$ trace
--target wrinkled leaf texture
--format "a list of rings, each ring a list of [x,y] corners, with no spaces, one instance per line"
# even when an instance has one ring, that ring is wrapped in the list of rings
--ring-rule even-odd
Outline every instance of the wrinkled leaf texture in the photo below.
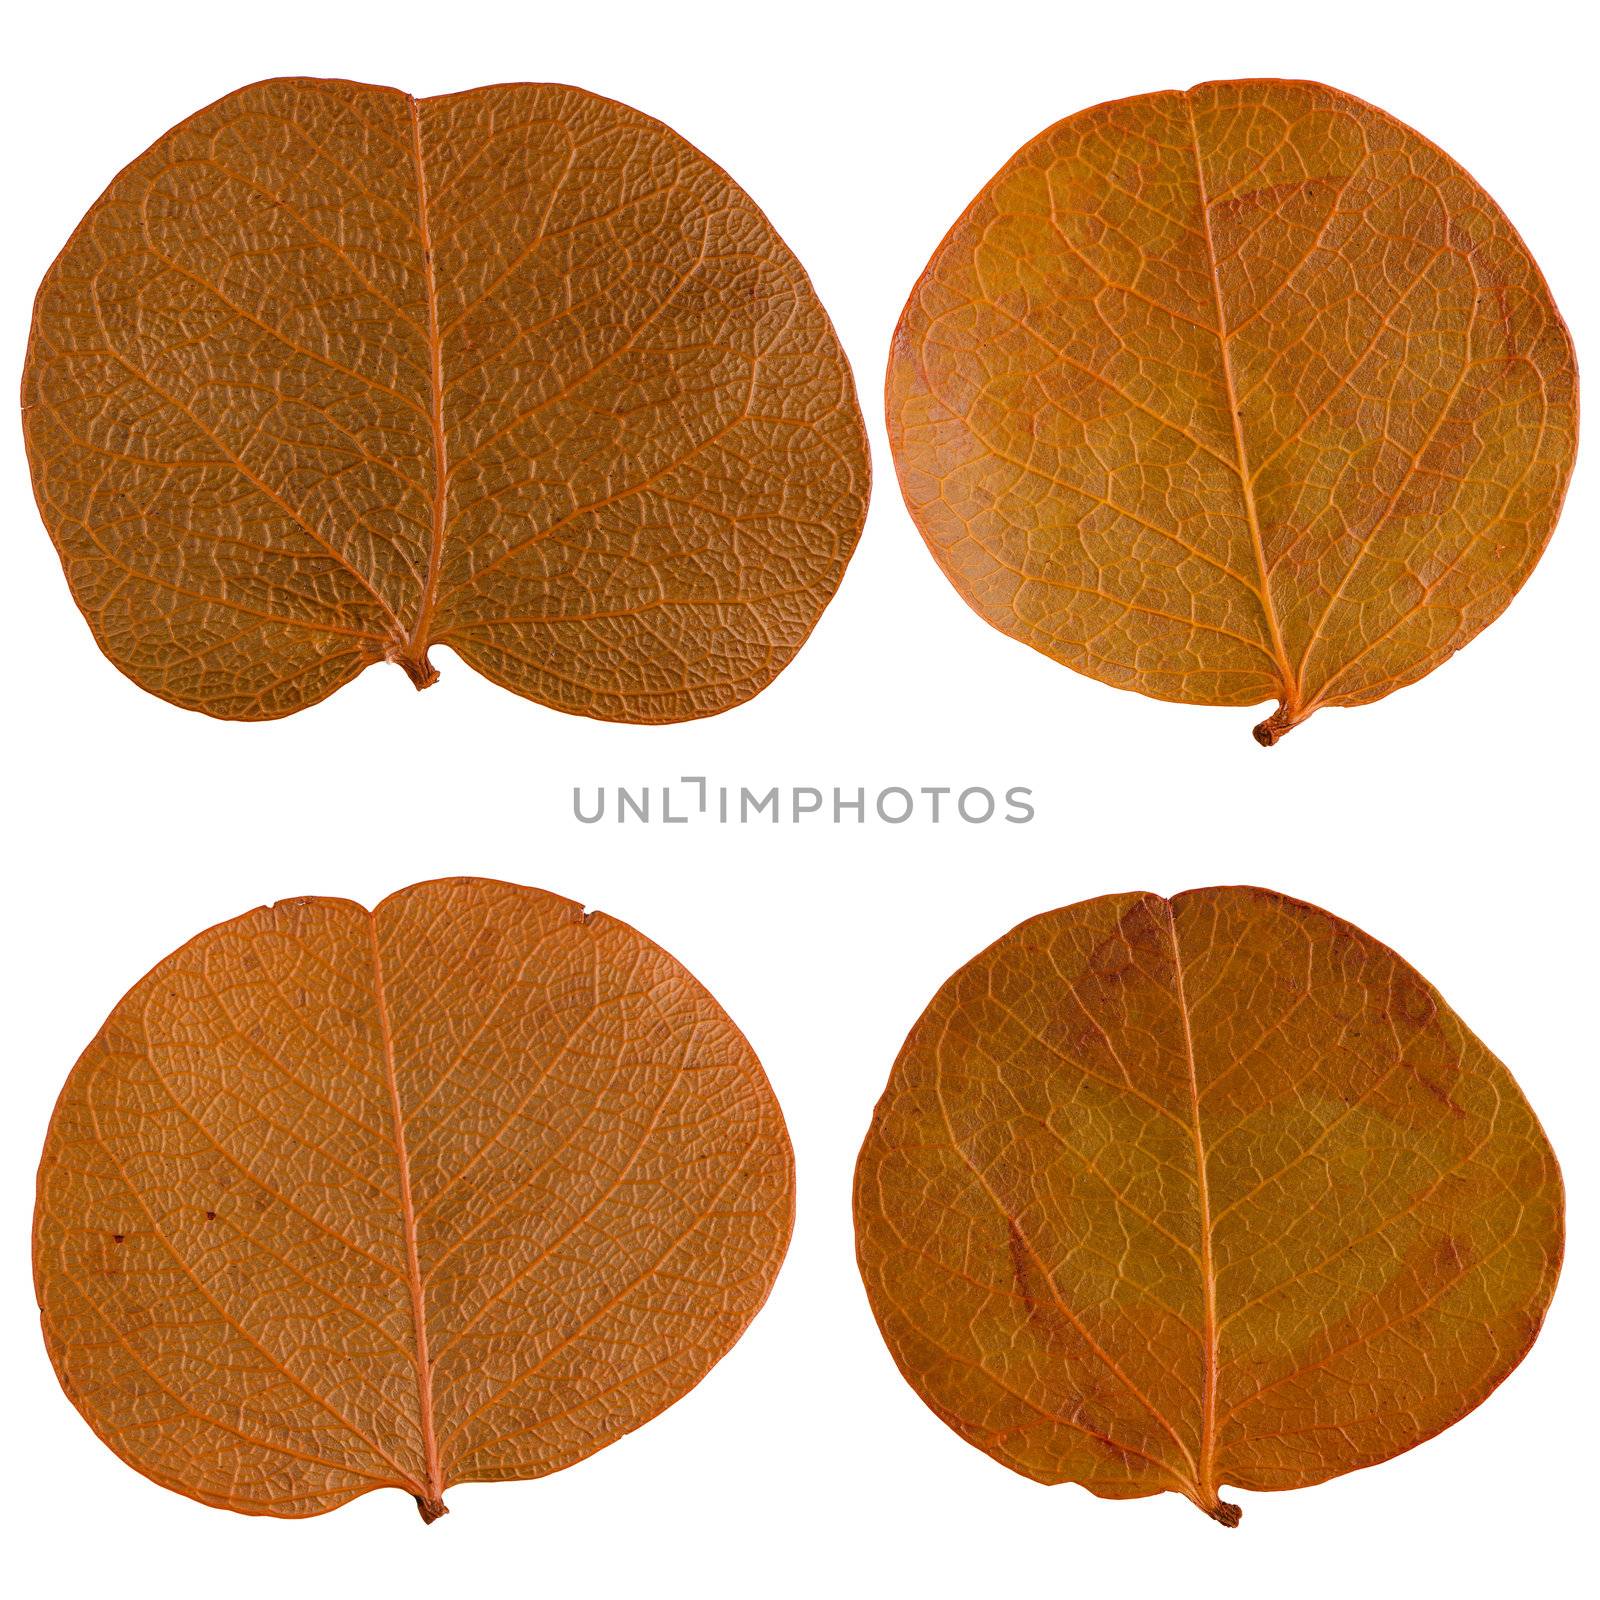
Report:
[[[1555,1157],[1514,1080],[1416,971],[1365,933],[1318,909],[1260,889],[1220,887],[1164,899],[1150,894],[1108,895],[1026,921],[951,977],[903,1046],[859,1159],[855,1196],[859,1261],[875,1315],[902,1374],[943,1421],[1008,1467],[1045,1484],[1072,1480],[1109,1499],[1177,1491],[1230,1527],[1240,1514],[1218,1491],[1295,1489],[1387,1459],[1428,1439],[1481,1402],[1531,1348],[1555,1284],[1563,1244],[1563,1194]]]
[[[408,1490],[431,1522],[450,1484],[536,1477],[573,1464],[645,1422],[690,1390],[738,1337],[766,1298],[788,1243],[792,1212],[792,1155],[779,1108],[751,1048],[707,992],[677,961],[628,926],[547,893],[473,878],[413,885],[368,911],[343,899],[298,899],[259,909],[200,935],[161,963],[122,1000],[72,1072],[51,1122],[41,1166],[33,1251],[48,1353],[69,1396],[106,1444],[154,1481],[217,1507],[289,1517],[317,1515],[385,1484]]]
[[[909,298],[893,341],[885,396],[891,444],[905,500],[927,543],[961,596],[993,626],[1086,675],[1161,699],[1227,707],[1280,701],[1255,734],[1266,745],[1322,707],[1368,704],[1430,672],[1499,615],[1538,561],[1558,515],[1577,445],[1576,371],[1571,343],[1538,268],[1502,211],[1446,154],[1382,111],[1320,84],[1248,80],[1145,95],[1081,111],[1033,139],[986,185],[940,246]]]
[[[429,99],[351,82],[283,79],[238,90],[171,130],[115,180],[75,232],[39,290],[23,388],[25,429],[38,502],[76,598],[105,654],[141,686],[179,705],[233,719],[277,718],[322,700],[378,659],[398,661],[421,687],[437,677],[427,651],[443,643],[492,681],[560,710],[613,720],[659,723],[717,713],[754,696],[792,659],[839,583],[864,519],[870,465],[849,366],[805,273],[759,210],[728,176],[663,124],[601,97],[561,85],[506,85]]]

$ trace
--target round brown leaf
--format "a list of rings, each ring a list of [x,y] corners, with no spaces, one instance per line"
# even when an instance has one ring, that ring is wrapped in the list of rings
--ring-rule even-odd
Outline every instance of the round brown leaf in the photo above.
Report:
[[[877,1320],[903,1375],[944,1422],[1010,1468],[1046,1484],[1072,1480],[1109,1499],[1177,1491],[1229,1526],[1239,1517],[1220,1489],[1293,1489],[1390,1458],[1441,1431],[1483,1400],[1532,1346],[1554,1288],[1563,1244],[1563,1194],[1555,1156],[1512,1078],[1411,966],[1363,932],[1318,909],[1260,889],[1216,888],[1165,899],[1147,894],[1107,896],[1042,915],[1018,927],[949,979],[907,1038],[860,1155],[854,1191],[859,1262]]]
[[[904,497],[929,546],[963,599],[999,629],[1089,676],[1161,699],[1220,706],[1281,702],[1256,735],[1268,744],[1320,707],[1367,704],[1430,672],[1499,615],[1536,564],[1555,523],[1577,446],[1576,376],[1572,346],[1536,264],[1494,201],[1442,151],[1379,109],[1316,83],[1220,82],[1106,104],[1062,120],[1017,153],[980,192],[936,252],[909,299],[894,338],[886,388],[889,433]]]
[[[435,678],[428,648],[444,643],[496,683],[561,710],[618,721],[663,722],[718,713],[761,691],[796,653],[839,583],[866,513],[869,458],[848,364],[805,273],[757,207],[727,175],[667,127],[626,107],[568,86],[514,84],[429,99],[351,82],[279,79],[236,91],[173,129],[121,174],[85,217],[39,290],[22,394],[36,496],[76,598],[106,655],[138,684],[179,705],[234,719],[281,717],[324,698],[378,659],[398,661],[421,687]]]
[[[207,1503],[246,1513],[312,1516],[385,1484],[408,1490],[431,1521],[452,1483],[537,1477],[574,1463],[644,1423],[696,1385],[764,1303],[789,1241],[793,1158],[779,1108],[749,1044],[682,965],[630,927],[544,892],[470,878],[414,885],[368,911],[346,900],[301,898],[257,910],[200,935],[162,962],[122,1000],[72,1072],[53,1117],[40,1169],[33,1255],[46,1344],[66,1392],[106,1444],[150,1479]]]

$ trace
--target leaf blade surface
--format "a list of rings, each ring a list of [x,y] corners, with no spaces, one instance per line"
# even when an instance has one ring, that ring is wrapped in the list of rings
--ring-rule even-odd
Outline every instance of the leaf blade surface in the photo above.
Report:
[[[1535,262],[1494,202],[1448,156],[1385,113],[1323,85],[1249,80],[1137,97],[1075,114],[1029,143],[985,187],[936,252],[903,312],[891,353],[885,399],[891,443],[906,503],[940,565],[971,606],[999,629],[1091,677],[1163,699],[1227,706],[1281,701],[1257,736],[1269,743],[1321,706],[1367,704],[1431,671],[1496,617],[1532,570],[1555,524],[1576,447],[1576,376],[1571,344]]]
[[[147,1477],[207,1503],[261,1515],[313,1516],[384,1484],[407,1489],[431,1521],[449,1484],[540,1476],[586,1457],[679,1399],[735,1341],[766,1297],[786,1247],[792,1214],[792,1159],[780,1112],[750,1047],[702,987],[672,958],[628,927],[542,892],[471,879],[414,885],[369,912],[344,900],[286,901],[209,930],[159,965],[119,1006],[69,1078],[45,1144],[35,1225],[35,1270],[47,1346],[69,1396],[103,1439]]]
[[[1174,897],[1114,895],[1043,915],[1016,928],[947,982],[907,1039],[862,1150],[856,1177],[857,1252],[875,1315],[903,1375],[944,1422],[1014,1470],[1048,1483],[1073,1480],[1110,1499],[1179,1491],[1221,1522],[1238,1520],[1219,1490],[1299,1488],[1388,1458],[1429,1438],[1482,1401],[1531,1346],[1553,1289],[1562,1249],[1562,1187],[1553,1154],[1513,1080],[1412,968],[1350,924],[1266,890],[1211,889]]]
[[[376,660],[398,661],[421,686],[434,679],[428,648],[443,642],[495,681],[558,709],[615,720],[658,722],[717,713],[759,692],[796,653],[840,581],[864,517],[870,467],[848,363],[803,270],[754,204],[723,172],[664,125],[604,98],[559,85],[508,85],[426,100],[364,84],[286,78],[241,89],[174,128],[119,176],[86,217],[40,287],[24,380],[24,422],[37,498],[79,604],[109,658],[145,688],[187,707],[245,720],[284,715],[324,698]]]

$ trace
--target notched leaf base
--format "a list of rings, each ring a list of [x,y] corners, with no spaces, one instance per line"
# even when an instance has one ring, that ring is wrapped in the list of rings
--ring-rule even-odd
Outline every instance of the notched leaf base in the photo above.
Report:
[[[407,644],[397,643],[385,652],[384,658],[400,667],[417,690],[421,691],[435,684],[440,676],[438,669],[434,667],[425,648],[420,653]]]

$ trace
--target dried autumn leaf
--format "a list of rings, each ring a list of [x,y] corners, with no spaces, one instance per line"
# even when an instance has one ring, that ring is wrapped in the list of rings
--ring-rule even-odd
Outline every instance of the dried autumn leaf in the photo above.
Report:
[[[1020,150],[983,189],[940,246],[912,293],[894,337],[886,393],[889,435],[905,499],[930,548],[963,598],[995,627],[1095,679],[1162,699],[1228,707],[1280,701],[1255,736],[1268,745],[1320,707],[1368,704],[1430,672],[1500,614],[1536,564],[1555,523],[1576,449],[1576,373],[1570,341],[1534,260],[1495,203],[1444,153],[1379,109],[1317,84],[1249,80],[1139,96],[1069,116]]]
[[[428,648],[443,643],[496,683],[561,710],[617,721],[663,722],[718,713],[757,694],[793,657],[838,585],[865,516],[869,458],[848,364],[804,271],[744,191],[675,132],[631,109],[571,87],[515,84],[429,99],[356,83],[281,79],[241,89],[178,125],[123,172],[86,216],[39,289],[23,387],[25,429],[38,502],[77,600],[107,657],[143,687],[179,705],[238,720],[282,716],[321,700],[381,658],[399,662],[421,688],[435,679]]]
[[[1389,1458],[1431,1437],[1481,1402],[1532,1346],[1553,1290],[1562,1248],[1562,1190],[1555,1157],[1513,1079],[1412,967],[1363,932],[1317,909],[1263,890],[1219,887],[1164,899],[1148,894],[1107,896],[1042,915],[1016,928],[947,981],[906,1040],[860,1156],[854,1190],[859,1261],[875,1314],[901,1372],[943,1421],[1008,1467],[1045,1483],[1073,1481],[1108,1499],[1177,1491],[1230,1527],[1240,1516],[1219,1491],[1299,1488]]]
[[[537,1477],[574,1463],[644,1423],[693,1387],[739,1336],[764,1301],[788,1245],[793,1161],[780,1111],[754,1053],[714,1000],[675,959],[627,926],[544,892],[470,878],[413,885],[368,911],[346,900],[303,898],[260,909],[201,934],[160,964],[123,999],[72,1072],[51,1122],[40,1170],[33,1259],[47,1347],[66,1391],[100,1437],[145,1476],[206,1503],[246,1513],[314,1516],[385,1484],[407,1489],[431,1522],[452,1483]]]

